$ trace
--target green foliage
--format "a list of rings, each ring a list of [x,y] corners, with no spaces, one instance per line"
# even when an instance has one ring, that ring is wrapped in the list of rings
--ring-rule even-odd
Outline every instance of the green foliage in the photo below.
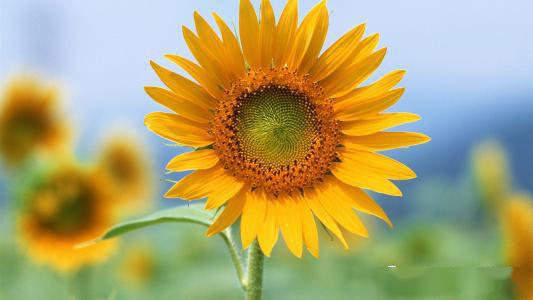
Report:
[[[201,209],[201,205],[191,205],[189,206],[184,206],[170,209],[160,210],[148,216],[133,220],[121,223],[113,227],[106,232],[98,239],[78,245],[78,247],[85,247],[101,241],[117,237],[127,233],[151,226],[164,223],[189,223],[202,225],[206,227],[210,225],[214,216]],[[220,233],[225,235],[225,232]]]

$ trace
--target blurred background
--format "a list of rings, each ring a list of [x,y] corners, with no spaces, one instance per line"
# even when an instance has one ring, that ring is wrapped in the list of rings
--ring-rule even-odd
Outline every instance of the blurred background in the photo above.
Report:
[[[326,46],[359,23],[367,22],[367,34],[380,32],[380,46],[388,47],[387,57],[371,81],[394,69],[407,69],[402,85],[408,89],[393,111],[409,111],[423,116],[420,122],[400,127],[432,136],[432,142],[412,149],[388,152],[417,171],[418,179],[398,184],[404,192],[403,199],[374,195],[396,225],[392,231],[374,218],[367,218],[372,238],[365,240],[354,238],[349,252],[321,232],[321,259],[294,258],[279,244],[266,264],[265,299],[514,299],[521,284],[511,267],[517,248],[526,249],[524,256],[532,257],[531,221],[524,231],[507,220],[532,219],[529,192],[533,191],[533,158],[530,154],[533,141],[533,2],[529,0],[371,1],[329,0],[330,26]],[[57,189],[50,173],[75,174],[77,190],[83,192],[87,186],[106,186],[92,179],[125,180],[122,190],[99,188],[122,205],[108,218],[110,224],[165,207],[182,205],[179,200],[163,200],[162,193],[172,184],[166,179],[177,179],[183,174],[164,174],[166,161],[187,149],[172,147],[143,127],[144,114],[163,110],[142,91],[145,85],[161,86],[149,63],[150,58],[177,71],[162,55],[173,52],[192,59],[181,36],[181,24],[193,28],[193,10],[207,17],[213,10],[230,23],[238,24],[238,1],[121,1],[0,0],[0,110],[10,98],[28,98],[29,90],[46,100],[36,115],[52,110],[54,117],[39,122],[49,127],[44,148],[59,148],[50,160],[36,154],[23,162],[5,153],[21,153],[18,149],[5,150],[0,169],[0,299],[72,299],[81,277],[86,283],[88,299],[239,299],[240,291],[221,239],[205,239],[201,228],[190,225],[164,225],[129,235],[111,245],[99,259],[86,259],[92,265],[81,273],[74,264],[50,268],[47,258],[32,259],[30,248],[54,252],[51,240],[42,241],[40,232],[24,238],[24,230],[34,232],[23,221],[24,201],[40,189]],[[0,148],[15,144],[1,137],[7,127],[0,114]],[[299,0],[300,17],[314,5],[314,1]],[[272,0],[278,17],[286,1]],[[521,203],[526,208],[510,209],[510,203]],[[30,211],[49,211],[40,207]]]

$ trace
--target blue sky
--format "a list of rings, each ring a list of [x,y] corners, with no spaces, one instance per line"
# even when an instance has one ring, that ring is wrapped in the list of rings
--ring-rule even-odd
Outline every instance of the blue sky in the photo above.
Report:
[[[425,132],[433,137],[433,143],[416,150],[398,154],[416,166],[434,164],[443,168],[450,152],[459,159],[466,154],[470,145],[485,137],[506,135],[508,125],[519,119],[530,120],[533,101],[533,0],[497,1],[493,0],[403,1],[349,1],[331,0],[327,2],[331,13],[328,44],[359,23],[366,22],[368,33],[378,32],[382,35],[380,45],[390,48],[377,76],[398,67],[408,71],[403,83],[408,90],[394,110],[416,112],[424,118],[421,122],[404,128]],[[150,135],[143,127],[142,118],[148,112],[161,109],[144,94],[142,86],[160,84],[147,63],[150,58],[169,66],[162,57],[166,52],[190,56],[181,35],[181,24],[193,27],[192,11],[197,10],[206,17],[213,11],[237,25],[238,1],[203,0],[197,1],[96,1],[24,0],[14,1],[0,0],[0,81],[20,70],[35,70],[64,83],[68,107],[82,137],[82,147],[91,145],[94,137],[119,120],[126,120],[134,128],[154,141],[154,146],[162,145],[162,141]],[[315,1],[300,1],[300,16],[314,5]],[[278,15],[285,2],[277,0],[272,2]],[[169,151],[156,148],[163,157]],[[533,166],[531,158],[525,164]]]

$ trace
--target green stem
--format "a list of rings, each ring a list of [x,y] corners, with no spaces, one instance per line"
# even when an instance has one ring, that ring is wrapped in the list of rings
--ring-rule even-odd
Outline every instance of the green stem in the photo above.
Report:
[[[231,259],[238,277],[239,283],[242,289],[246,290],[244,275],[244,270],[241,259],[241,256],[235,243],[233,240],[233,235],[230,226],[225,231],[225,232],[220,235],[226,244],[230,254]]]
[[[257,240],[255,240],[250,247],[248,254],[248,266],[246,288],[246,300],[260,300],[262,297],[263,266],[264,262],[264,256],[258,244]]]
[[[76,300],[87,300],[91,299],[90,294],[90,282],[91,272],[90,267],[85,266],[87,267],[83,267],[74,274],[73,283],[73,294]]]

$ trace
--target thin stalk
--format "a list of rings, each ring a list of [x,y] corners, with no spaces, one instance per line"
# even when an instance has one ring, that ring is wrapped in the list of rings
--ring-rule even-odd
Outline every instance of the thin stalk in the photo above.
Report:
[[[91,271],[90,267],[84,266],[74,274],[73,281],[73,287],[72,285],[73,290],[72,292],[76,300],[87,300],[91,299],[90,292],[90,283]]]
[[[246,288],[246,300],[260,300],[262,297],[263,268],[264,260],[264,256],[258,244],[257,240],[255,240],[250,247],[248,254],[248,266]]]
[[[225,233],[221,234],[220,235],[226,244],[233,264],[238,278],[239,283],[244,291],[247,289],[244,276],[244,270],[242,262],[240,253],[233,239],[233,235],[230,226],[225,231]]]

